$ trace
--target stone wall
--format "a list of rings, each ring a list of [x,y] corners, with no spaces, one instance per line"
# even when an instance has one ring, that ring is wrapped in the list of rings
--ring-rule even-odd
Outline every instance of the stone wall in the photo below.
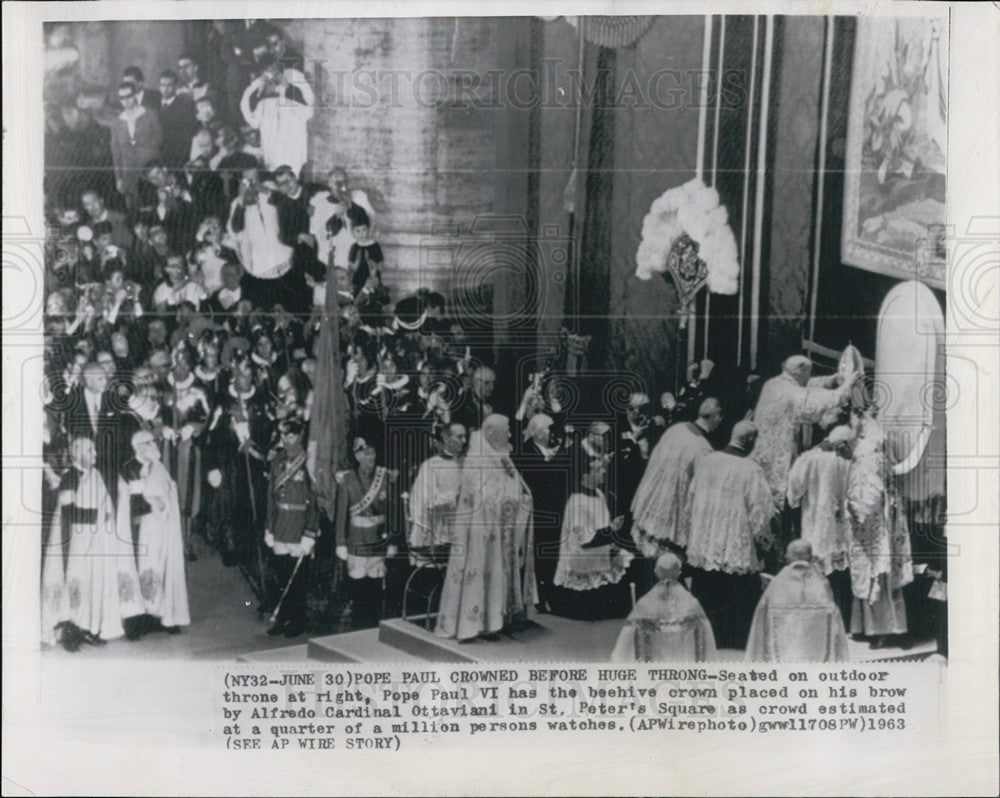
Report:
[[[451,293],[455,290],[454,244],[482,214],[517,213],[519,208],[499,207],[497,195],[498,175],[497,155],[508,109],[485,76],[501,61],[500,48],[512,45],[508,30],[515,21],[489,18],[401,18],[365,19],[295,20],[284,25],[292,40],[301,47],[317,92],[317,109],[311,124],[310,153],[314,174],[322,179],[323,171],[336,164],[346,166],[356,187],[367,189],[379,213],[378,236],[386,256],[385,280],[404,294],[424,285]]]

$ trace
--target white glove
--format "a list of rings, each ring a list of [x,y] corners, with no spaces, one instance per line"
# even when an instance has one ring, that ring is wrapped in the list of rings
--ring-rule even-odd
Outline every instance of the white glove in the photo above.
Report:
[[[390,545],[387,547],[386,556],[387,558],[391,558],[395,557],[398,553],[398,547],[394,545]]]
[[[187,441],[193,436],[194,432],[194,426],[190,424],[186,424],[180,428],[180,436],[183,441]]]
[[[58,475],[47,466],[45,466],[43,473],[50,490],[55,490],[59,488],[61,481]]]
[[[344,561],[348,560],[348,551],[346,546],[337,546],[335,550],[336,556],[340,559]]]
[[[313,551],[315,544],[315,538],[307,536],[303,536],[299,542],[302,552],[302,556],[309,556]]]
[[[250,437],[248,422],[234,422],[233,427],[240,444],[245,443]]]
[[[214,469],[208,472],[207,479],[209,485],[214,488],[218,488],[221,484],[222,480],[222,476],[219,469]]]
[[[177,437],[177,432],[171,427],[164,426],[163,431],[163,436],[165,440],[171,441],[175,441]]]

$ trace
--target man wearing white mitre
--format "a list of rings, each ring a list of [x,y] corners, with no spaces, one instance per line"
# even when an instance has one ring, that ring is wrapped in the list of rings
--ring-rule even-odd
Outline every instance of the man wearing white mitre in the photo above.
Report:
[[[495,639],[501,630],[522,628],[526,621],[528,607],[538,602],[533,566],[532,498],[529,490],[510,459],[510,426],[507,417],[492,413],[483,421],[482,428],[473,433],[463,470],[450,554],[436,630],[436,635],[468,641],[478,638]]]
[[[682,550],[687,544],[687,529],[682,522],[689,487],[697,462],[714,449],[706,436],[717,430],[723,416],[719,400],[710,396],[701,403],[697,419],[693,422],[684,421],[673,425],[666,431],[654,448],[631,505],[634,522],[632,534],[636,544],[646,557],[652,557],[667,549],[668,542]]]

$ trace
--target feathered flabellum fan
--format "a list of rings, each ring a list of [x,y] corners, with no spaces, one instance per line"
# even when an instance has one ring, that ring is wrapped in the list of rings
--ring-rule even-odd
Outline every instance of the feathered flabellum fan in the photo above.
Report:
[[[715,294],[735,294],[738,289],[740,270],[736,241],[729,226],[726,208],[719,203],[718,193],[696,178],[683,185],[669,190],[654,201],[643,222],[642,237],[636,256],[636,276],[646,281],[656,274],[664,275],[669,272],[677,288],[682,305],[690,301],[704,284]]]

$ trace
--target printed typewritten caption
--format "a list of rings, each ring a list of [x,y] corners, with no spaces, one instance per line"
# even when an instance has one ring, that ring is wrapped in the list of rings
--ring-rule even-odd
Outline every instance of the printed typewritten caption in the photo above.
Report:
[[[925,717],[918,705],[934,699],[914,686],[918,671],[881,664],[795,668],[725,666],[699,667],[644,665],[621,667],[528,667],[521,663],[514,667],[473,667],[457,664],[432,670],[368,669],[357,666],[262,668],[258,666],[219,666],[214,733],[218,742],[230,750],[396,750],[456,735],[495,739],[526,734],[608,732],[649,735],[676,732],[716,735],[739,734],[771,735],[786,732],[823,732],[833,735],[899,734],[917,730],[910,717]]]

